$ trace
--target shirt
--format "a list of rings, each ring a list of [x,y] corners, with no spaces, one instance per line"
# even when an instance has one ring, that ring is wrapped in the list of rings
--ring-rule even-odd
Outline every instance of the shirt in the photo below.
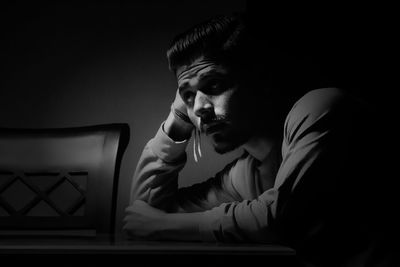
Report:
[[[358,244],[365,241],[358,217],[364,210],[364,206],[357,194],[365,174],[362,164],[368,164],[360,147],[365,146],[365,137],[369,134],[365,129],[366,108],[363,103],[338,88],[324,88],[308,92],[295,103],[285,119],[282,143],[274,147],[262,162],[247,152],[224,168],[213,177],[201,183],[185,188],[178,188],[178,175],[186,161],[185,149],[188,141],[175,142],[166,135],[161,127],[154,138],[148,142],[141,156],[133,179],[131,200],[141,199],[156,207],[165,207],[166,203],[177,202],[181,211],[189,212],[202,211],[202,219],[199,223],[199,229],[205,241],[252,242],[263,242],[278,241],[292,246],[300,251],[324,254],[329,253],[333,243],[348,239],[342,247],[344,254],[353,248],[354,242]],[[336,248],[335,257],[340,254]]]

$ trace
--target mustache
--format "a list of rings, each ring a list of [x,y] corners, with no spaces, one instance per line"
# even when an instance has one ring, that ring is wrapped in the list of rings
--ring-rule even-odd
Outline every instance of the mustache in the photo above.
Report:
[[[229,121],[228,117],[224,115],[217,115],[217,116],[206,118],[202,118],[200,122],[200,128],[201,132],[205,132],[205,127],[209,125],[213,125],[225,123],[228,123]]]

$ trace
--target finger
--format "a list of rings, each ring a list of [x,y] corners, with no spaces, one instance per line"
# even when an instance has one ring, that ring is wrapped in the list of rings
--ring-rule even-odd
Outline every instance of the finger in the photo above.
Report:
[[[130,212],[131,210],[131,206],[129,206],[125,208],[125,212]]]
[[[130,213],[136,212],[134,211],[136,210],[138,205],[136,201],[131,205],[129,206],[125,209],[125,212],[129,214]]]
[[[134,235],[130,228],[126,225],[122,228],[122,232],[129,237],[133,237]]]
[[[127,223],[134,220],[135,218],[135,216],[129,215],[128,215],[123,218],[123,222]]]

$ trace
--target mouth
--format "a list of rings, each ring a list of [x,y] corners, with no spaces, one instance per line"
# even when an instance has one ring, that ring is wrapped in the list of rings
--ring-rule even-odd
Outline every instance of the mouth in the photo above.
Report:
[[[226,125],[222,122],[213,122],[215,123],[204,124],[202,125],[202,129],[205,134],[208,135],[214,134],[221,131],[224,127]]]

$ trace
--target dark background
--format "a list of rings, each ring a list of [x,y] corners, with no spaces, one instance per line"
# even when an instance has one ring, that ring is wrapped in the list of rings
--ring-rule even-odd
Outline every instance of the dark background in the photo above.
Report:
[[[117,231],[121,228],[125,208],[128,204],[130,183],[137,161],[146,142],[153,137],[163,121],[168,115],[170,106],[175,96],[176,84],[174,76],[168,69],[166,51],[173,37],[190,26],[212,16],[244,10],[246,4],[243,0],[203,1],[108,1],[102,2],[74,1],[35,1],[30,2],[16,1],[2,2],[0,18],[1,49],[0,110],[0,127],[33,128],[68,127],[109,123],[128,123],[131,129],[130,143],[126,151],[121,165],[120,180],[118,188]],[[194,164],[190,143],[188,153],[189,161],[182,174],[186,178],[179,181],[182,186],[210,177],[235,155],[216,157],[215,153],[204,143],[203,152],[207,157],[203,157],[200,164]]]
[[[263,5],[255,1],[248,1],[248,10],[253,20],[255,27],[258,27],[262,41],[271,44],[274,49],[283,51],[294,59],[303,63],[305,67],[315,72],[314,80],[320,79],[323,84],[342,87],[377,105],[381,106],[388,101],[388,94],[392,92],[394,78],[396,73],[394,69],[397,42],[395,16],[390,5],[372,3],[354,4],[337,1],[320,3],[282,4],[267,4]],[[306,71],[299,68],[300,73]]]
[[[120,177],[116,228],[120,229],[124,209],[128,203],[130,182],[136,163],[145,144],[154,134],[167,115],[175,93],[176,84],[173,75],[168,71],[165,53],[172,38],[189,26],[215,15],[247,10],[259,34],[261,44],[265,42],[312,68],[315,78],[330,85],[344,87],[373,103],[383,115],[387,115],[386,107],[393,87],[391,80],[394,76],[390,65],[393,60],[393,44],[388,36],[395,36],[390,16],[380,7],[369,5],[350,6],[338,4],[281,6],[242,0],[228,1],[157,1],[144,1],[80,2],[42,1],[6,1],[1,3],[0,24],[1,42],[0,127],[32,128],[67,127],[119,122],[129,123],[131,130],[131,142],[122,161]],[[210,176],[241,152],[235,151],[222,157],[217,156],[203,141],[205,158],[195,165],[189,149],[189,162],[181,175],[191,177],[180,181],[180,185],[187,185]],[[299,68],[300,76],[305,69]]]

